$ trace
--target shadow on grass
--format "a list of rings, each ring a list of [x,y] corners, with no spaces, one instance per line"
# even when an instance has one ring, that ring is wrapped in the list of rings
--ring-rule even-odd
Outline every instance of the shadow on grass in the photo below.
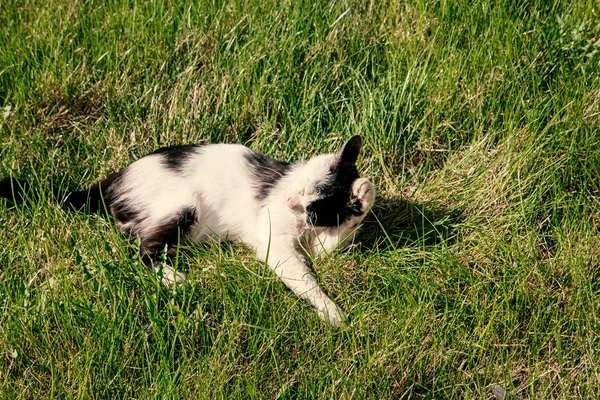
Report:
[[[366,218],[360,233],[361,246],[366,249],[380,249],[387,250],[416,244],[431,246],[443,243],[448,244],[456,243],[457,237],[457,227],[463,220],[463,209],[445,209],[424,204],[415,203],[400,197],[378,199],[372,211]]]

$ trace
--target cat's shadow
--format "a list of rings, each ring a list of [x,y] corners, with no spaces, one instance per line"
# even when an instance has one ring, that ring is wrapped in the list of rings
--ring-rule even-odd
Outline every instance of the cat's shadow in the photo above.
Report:
[[[361,248],[365,250],[392,250],[398,248],[417,245],[431,246],[442,243],[449,244],[455,243],[457,239],[457,229],[463,218],[463,209],[445,209],[428,204],[417,203],[401,197],[390,197],[388,198],[378,198],[372,210],[365,219],[358,238]]]

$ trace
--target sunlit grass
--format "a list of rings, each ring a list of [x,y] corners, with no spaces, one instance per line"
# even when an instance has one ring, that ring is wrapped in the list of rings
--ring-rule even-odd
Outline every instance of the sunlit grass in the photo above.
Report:
[[[71,398],[490,398],[493,383],[523,398],[593,398],[598,397],[600,256],[600,99],[600,29],[596,2],[531,3],[438,1],[386,2],[134,2],[130,3],[53,1],[5,3],[0,18],[0,177],[11,175],[32,181],[31,201],[17,208],[2,200],[0,209],[0,396],[7,399],[38,397]],[[365,140],[359,169],[375,183],[380,196],[362,231],[362,244],[317,260],[314,268],[323,286],[351,317],[350,325],[336,330],[322,323],[310,306],[299,300],[240,244],[209,244],[182,251],[177,262],[189,272],[186,286],[163,288],[135,256],[135,245],[128,242],[107,218],[65,212],[48,198],[52,189],[82,188],[160,146],[193,142],[238,142],[288,161],[333,150],[355,133]]]

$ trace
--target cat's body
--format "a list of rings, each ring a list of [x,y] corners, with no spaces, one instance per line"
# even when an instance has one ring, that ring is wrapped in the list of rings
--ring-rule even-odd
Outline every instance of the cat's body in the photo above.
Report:
[[[70,194],[65,203],[80,209],[86,204],[92,211],[103,206],[110,211],[122,231],[140,239],[140,251],[155,267],[162,251],[182,243],[193,243],[212,239],[240,241],[254,249],[259,260],[265,261],[289,288],[316,308],[320,317],[337,326],[346,318],[333,301],[322,291],[310,269],[310,259],[323,251],[328,251],[351,240],[357,227],[373,204],[375,192],[371,182],[358,176],[355,164],[361,145],[360,137],[356,136],[347,142],[339,153],[320,155],[307,161],[293,164],[277,161],[243,146],[227,144],[177,146],[161,149],[142,158],[86,190]],[[183,274],[167,267],[162,270],[165,282],[183,281]],[[0,196],[8,197],[6,179],[0,187]],[[14,194],[14,182],[10,190]]]

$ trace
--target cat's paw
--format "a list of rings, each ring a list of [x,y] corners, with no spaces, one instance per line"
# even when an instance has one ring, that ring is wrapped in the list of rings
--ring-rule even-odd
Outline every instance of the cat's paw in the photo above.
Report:
[[[166,286],[170,286],[174,283],[181,284],[185,282],[185,274],[182,272],[177,270],[169,265],[164,264],[161,266],[155,268],[155,273],[159,275],[162,274],[162,283]]]
[[[361,202],[361,210],[364,214],[371,208],[374,202],[375,196],[375,190],[374,186],[371,181],[365,178],[359,178],[353,182],[352,189],[352,196],[357,199]]]
[[[321,319],[329,323],[334,327],[338,327],[348,322],[348,317],[335,303],[331,301],[330,303],[326,304],[326,306],[318,310],[318,313]]]

